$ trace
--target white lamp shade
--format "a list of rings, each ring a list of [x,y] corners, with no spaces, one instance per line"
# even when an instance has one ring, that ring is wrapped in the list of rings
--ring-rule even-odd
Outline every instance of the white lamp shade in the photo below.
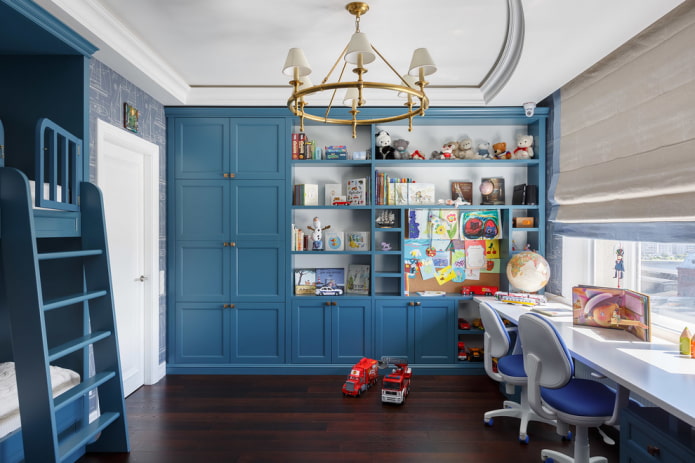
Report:
[[[415,76],[407,75],[403,75],[402,77],[405,82],[406,82],[408,87],[410,87],[414,89],[418,89],[418,86],[416,85],[417,79]],[[403,98],[407,98],[409,94],[405,92],[398,92],[398,96]]]
[[[344,105],[349,107],[353,107],[353,100],[356,104],[359,96],[359,92],[356,87],[352,87],[347,89],[343,101]],[[362,105],[366,104],[366,101],[363,97],[360,103],[355,105]]]
[[[344,58],[345,61],[350,64],[358,64],[360,55],[361,55],[363,64],[369,64],[375,60],[375,55],[373,52],[369,41],[365,34],[361,32],[355,32],[352,37],[348,45]]]
[[[291,48],[288,53],[286,61],[283,67],[283,73],[290,76],[294,76],[294,72],[296,68],[299,77],[309,75],[311,72],[311,68],[306,58],[302,49],[298,48]]]
[[[428,51],[426,48],[419,48],[414,51],[409,70],[410,75],[418,76],[421,68],[423,71],[424,75],[428,75],[432,74],[436,72],[437,68]]]

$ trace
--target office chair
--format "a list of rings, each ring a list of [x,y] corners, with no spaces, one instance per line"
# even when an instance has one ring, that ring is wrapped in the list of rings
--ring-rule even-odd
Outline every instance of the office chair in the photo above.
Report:
[[[509,334],[499,314],[491,306],[481,302],[480,307],[481,320],[485,330],[484,339],[484,365],[486,373],[493,379],[501,383],[505,383],[506,391],[510,395],[514,393],[514,386],[520,386],[520,402],[505,400],[502,409],[485,412],[484,417],[484,423],[491,427],[493,423],[493,418],[503,416],[521,419],[519,431],[519,442],[528,443],[527,426],[529,421],[538,421],[554,425],[555,421],[541,417],[530,408],[527,398],[527,378],[524,371],[522,355],[514,355],[510,354],[511,342]],[[497,372],[493,371],[492,361],[493,357],[498,357]]]
[[[610,425],[618,422],[621,408],[627,405],[628,395],[623,387],[618,389],[618,394],[602,383],[596,381],[574,377],[574,364],[570,353],[563,340],[551,322],[539,314],[527,313],[520,316],[518,325],[521,342],[523,347],[524,367],[528,377],[528,398],[531,408],[540,415],[548,419],[557,419],[558,423],[565,425],[558,428],[558,433],[562,434],[568,425],[575,425],[574,458],[556,451],[544,449],[541,453],[542,460],[546,462],[577,463],[608,463],[605,457],[589,457],[588,428],[606,424]]]

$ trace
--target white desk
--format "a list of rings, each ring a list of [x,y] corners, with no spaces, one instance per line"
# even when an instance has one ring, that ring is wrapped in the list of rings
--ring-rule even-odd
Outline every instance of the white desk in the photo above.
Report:
[[[643,342],[623,330],[577,326],[573,326],[571,316],[561,317],[546,317],[553,322],[576,360],[584,364],[665,410],[672,415],[695,427],[695,360],[681,356],[676,344],[658,339],[654,339],[650,342]],[[529,308],[517,305],[502,303],[491,297],[475,297],[476,302],[487,302],[504,317],[516,324],[521,314],[528,312]],[[547,304],[551,309],[553,304]]]

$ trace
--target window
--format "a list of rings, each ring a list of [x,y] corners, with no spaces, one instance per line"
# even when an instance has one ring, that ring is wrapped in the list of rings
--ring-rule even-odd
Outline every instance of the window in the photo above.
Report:
[[[676,339],[685,326],[695,328],[695,243],[624,242],[563,237],[563,275],[562,290],[564,299],[571,300],[571,287],[580,284],[627,288],[649,295],[653,331],[656,336],[669,339]],[[622,256],[617,255],[621,249]]]

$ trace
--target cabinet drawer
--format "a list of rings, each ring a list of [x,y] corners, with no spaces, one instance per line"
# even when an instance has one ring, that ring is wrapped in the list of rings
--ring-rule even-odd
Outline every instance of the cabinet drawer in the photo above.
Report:
[[[644,407],[640,408],[629,408],[623,412],[621,424],[621,463],[685,463],[695,461],[695,444],[693,444],[692,431],[689,426],[658,408]]]

